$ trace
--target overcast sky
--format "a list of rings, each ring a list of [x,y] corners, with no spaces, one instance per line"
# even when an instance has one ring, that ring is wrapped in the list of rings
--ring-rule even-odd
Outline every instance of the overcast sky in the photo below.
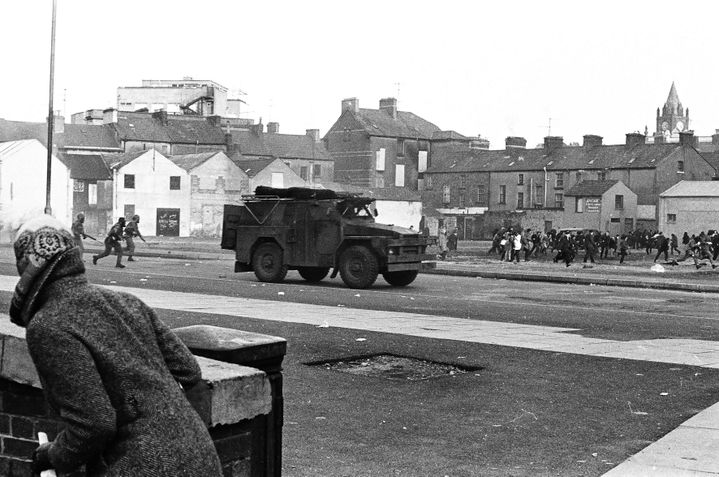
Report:
[[[505,136],[524,136],[532,147],[550,132],[570,142],[581,142],[584,134],[601,134],[606,144],[622,143],[626,132],[655,130],[656,108],[664,104],[673,80],[683,105],[690,109],[691,128],[700,136],[710,136],[719,126],[718,3],[714,1],[491,1],[364,0],[360,2],[327,1],[147,0],[58,0],[54,108],[69,116],[86,109],[116,107],[117,86],[139,86],[142,79],[209,79],[246,93],[247,117],[280,122],[280,132],[303,134],[305,129],[318,128],[323,136],[339,115],[342,98],[357,97],[361,107],[377,108],[380,97],[397,97],[399,110],[412,112],[444,129],[489,138],[492,148],[503,148]],[[0,118],[44,122],[48,109],[50,41],[52,0],[4,0],[0,1],[2,68],[0,79]]]

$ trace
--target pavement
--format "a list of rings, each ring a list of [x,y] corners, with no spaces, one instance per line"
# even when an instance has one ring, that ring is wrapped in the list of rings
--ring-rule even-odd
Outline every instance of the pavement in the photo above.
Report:
[[[435,267],[422,273],[528,281],[541,281],[592,286],[618,286],[712,293],[719,293],[719,272],[708,266],[697,269],[692,261],[673,266],[666,263],[659,268],[643,250],[633,251],[627,263],[620,265],[613,256],[596,264],[576,262],[569,267],[552,262],[551,256],[519,263],[500,262],[497,257],[487,255],[488,243],[460,242],[458,250],[445,260],[438,260]],[[497,344],[559,352],[651,361],[674,362],[710,368],[719,368],[719,343],[711,341],[683,340],[654,340],[642,344],[584,338],[578,335],[562,333],[564,329],[546,329],[500,323],[472,322],[445,317],[410,316],[387,319],[380,312],[366,310],[362,322],[376,331],[391,333],[416,328],[417,336],[423,336],[427,329],[417,324],[431,318],[435,328],[446,319],[454,322],[444,327],[441,338],[453,340],[472,340]],[[719,476],[719,402],[694,416],[660,439],[606,473],[608,477],[635,476]],[[148,238],[147,243],[138,243],[135,256],[188,260],[233,260],[233,252],[219,249],[219,239]],[[298,309],[308,307],[307,313],[293,314],[300,321],[317,325],[318,316],[325,321],[332,317],[326,311],[318,315],[314,306],[297,305]],[[174,294],[155,304],[157,298],[149,295],[145,299],[155,307],[176,307],[183,300]],[[336,316],[331,326],[356,327],[356,321],[344,322],[342,316]],[[227,314],[240,307],[223,305],[216,313]],[[201,297],[187,297],[190,308],[195,307]],[[86,253],[97,253],[101,249],[86,243]],[[248,313],[248,302],[244,300],[243,313]]]

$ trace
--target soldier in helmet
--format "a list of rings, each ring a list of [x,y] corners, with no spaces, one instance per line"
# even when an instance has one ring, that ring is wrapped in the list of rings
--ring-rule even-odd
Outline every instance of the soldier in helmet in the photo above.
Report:
[[[133,215],[132,219],[127,223],[124,232],[124,236],[127,245],[128,261],[135,261],[133,257],[134,249],[135,251],[134,238],[135,236],[139,237],[143,242],[147,242],[139,231],[139,227],[140,215]]]
[[[120,217],[115,225],[113,225],[104,241],[105,249],[100,255],[93,255],[93,265],[96,265],[98,260],[109,255],[113,250],[117,253],[116,268],[125,268],[125,265],[122,265],[121,261],[123,253],[121,244],[122,242],[123,230],[126,225],[124,217]]]

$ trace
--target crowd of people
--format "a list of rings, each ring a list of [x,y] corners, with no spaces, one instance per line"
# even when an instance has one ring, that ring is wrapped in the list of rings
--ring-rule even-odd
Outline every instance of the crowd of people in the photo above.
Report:
[[[610,257],[619,259],[622,264],[631,250],[644,250],[646,255],[654,255],[655,264],[663,255],[664,262],[670,265],[676,265],[691,258],[698,270],[707,260],[713,268],[717,268],[715,262],[719,256],[719,230],[702,231],[698,234],[690,235],[685,231],[681,239],[673,232],[668,238],[662,231],[645,230],[619,235],[613,235],[595,230],[552,230],[546,233],[538,230],[507,228],[497,229],[493,235],[491,247],[487,254],[497,254],[500,261],[518,262],[523,258],[525,262],[540,255],[555,254],[552,261],[556,263],[563,262],[568,267],[583,250],[583,262],[596,263],[597,259],[604,260]]]

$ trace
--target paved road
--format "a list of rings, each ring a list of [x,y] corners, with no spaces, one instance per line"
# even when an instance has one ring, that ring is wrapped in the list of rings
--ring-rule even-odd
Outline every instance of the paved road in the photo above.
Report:
[[[283,284],[260,284],[250,275],[231,274],[231,264],[172,262],[148,259],[132,264],[132,270],[117,271],[101,266],[91,268],[89,276],[108,285],[133,292],[157,308],[187,313],[200,313],[344,329],[519,348],[590,356],[661,362],[715,368],[719,367],[719,334],[713,297],[679,292],[629,290],[615,287],[595,287],[542,284],[451,277],[421,276],[414,287],[399,289],[379,286],[373,289],[360,291],[346,289],[337,280],[315,288],[293,278]],[[709,409],[614,471],[613,475],[640,475],[641,470],[651,475],[676,475],[677,469],[717,471],[707,452],[707,443],[715,443],[717,411]],[[0,290],[11,291],[16,281],[10,264],[1,265]],[[678,446],[682,451],[678,456],[670,451]],[[187,280],[188,276],[196,277],[200,280]],[[217,295],[226,296],[218,303]]]

